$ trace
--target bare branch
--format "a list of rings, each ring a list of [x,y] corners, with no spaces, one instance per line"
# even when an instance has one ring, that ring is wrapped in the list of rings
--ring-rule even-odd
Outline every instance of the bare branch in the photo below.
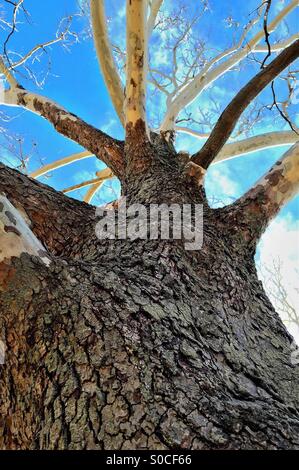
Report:
[[[298,193],[299,189],[299,142],[293,145],[276,164],[243,196],[235,203],[241,218],[244,225],[245,237],[251,240],[253,232],[255,240],[265,229],[271,220],[276,216],[280,209]]]
[[[0,74],[3,74],[5,78],[11,87],[13,88],[18,86],[17,80],[15,79],[13,75],[5,65],[3,60],[1,56],[0,57]]]
[[[285,112],[280,108],[278,103],[277,101],[275,89],[274,85],[274,81],[272,81],[271,86],[272,93],[273,99],[273,104],[271,108],[274,106],[275,106],[279,113],[282,118],[287,122],[289,126],[298,136],[299,134],[295,128],[294,127],[291,121]]]
[[[287,47],[299,38],[299,34],[297,33],[295,34],[294,34],[288,38],[273,45],[271,45],[271,51],[274,52],[279,52],[283,49]],[[255,47],[254,52],[266,52],[268,51],[268,47],[265,45],[260,45]]]
[[[268,30],[268,19],[269,13],[271,6],[272,0],[266,0],[266,7],[264,15],[264,26],[265,40],[267,47],[267,54],[263,60],[261,67],[262,68],[263,68],[267,60],[271,55],[271,46],[269,40],[270,34]]]
[[[93,156],[93,154],[87,151],[83,151],[83,152],[76,153],[59,160],[57,160],[49,164],[45,165],[37,170],[33,172],[29,175],[31,178],[37,178],[46,174],[52,171],[63,167],[73,163],[74,162],[87,158],[89,158]]]
[[[213,162],[213,164],[218,163],[222,161],[234,158],[244,155],[259,151],[284,145],[288,145],[296,143],[299,139],[299,136],[295,132],[289,131],[276,131],[259,135],[228,144],[226,144],[216,157]]]
[[[1,72],[4,73],[11,87],[4,92],[4,104],[10,106],[19,106],[43,117],[50,122],[59,133],[73,140],[85,148],[100,159],[109,166],[118,177],[122,177],[124,169],[123,148],[123,143],[114,139],[106,134],[90,125],[75,115],[67,111],[61,106],[45,97],[26,90],[17,83],[8,70],[3,61],[0,61]]]
[[[148,19],[147,26],[148,36],[150,37],[155,26],[157,16],[160,9],[162,5],[163,1],[164,0],[153,0],[151,1],[150,10],[150,14]]]
[[[147,4],[147,0],[127,0],[127,59],[126,94],[125,106],[126,126],[131,125],[135,126],[139,120],[146,124],[145,103],[146,88],[147,62],[147,37],[145,24]]]
[[[107,168],[103,170],[96,173],[97,177],[91,180],[88,180],[78,184],[74,185],[62,190],[63,193],[65,194],[88,186],[92,186],[98,183],[103,182],[107,180],[112,178],[114,176],[111,170]]]
[[[91,0],[90,4],[91,6],[91,15],[93,30],[94,41],[98,59],[105,82],[113,104],[115,109],[122,124],[124,124],[124,115],[123,111],[124,101],[124,92],[123,87],[112,53],[112,48],[109,39],[107,28],[107,22],[104,7],[104,0]]]
[[[275,306],[283,321],[286,325],[288,327],[292,326],[299,329],[299,316],[298,305],[295,301],[298,296],[298,292],[294,299],[290,297],[289,283],[286,283],[286,277],[283,273],[283,264],[279,258],[273,259],[273,260],[271,265],[258,265],[258,273],[262,280],[269,297]],[[295,288],[293,292],[295,293],[299,290]]]
[[[20,8],[24,8],[23,7],[24,0],[19,0],[15,3],[13,3],[14,7],[13,12],[13,17],[11,29],[5,41],[4,42],[3,49],[5,57],[8,59],[9,62],[7,51],[7,46],[9,41],[15,32],[16,31],[17,23],[17,16]]]
[[[104,182],[102,179],[101,181],[91,186],[92,187],[88,190],[83,199],[85,203],[91,203],[91,202],[93,198],[97,193],[100,189]]]
[[[10,65],[9,69],[15,69],[23,65],[35,54],[40,50],[44,50],[48,47],[64,40],[67,33],[68,33],[69,25],[67,25],[64,31],[60,33],[57,37],[44,43],[40,44],[37,45],[28,52],[19,60]]]
[[[247,43],[240,49],[239,49],[244,40],[247,33],[260,17],[258,17],[250,23],[243,34],[241,39],[237,45],[220,54],[206,64],[202,71],[196,75],[192,81],[185,87],[181,91],[169,105],[167,111],[166,115],[161,126],[162,131],[172,130],[177,116],[182,109],[188,105],[208,87],[216,80],[236,65],[247,56],[250,52],[254,52],[264,35],[264,29],[262,29]],[[268,33],[273,32],[286,16],[292,12],[298,5],[298,0],[293,0],[286,6],[268,26]],[[229,57],[226,61],[222,61],[219,65],[215,65],[225,57]],[[214,65],[214,69],[210,70]]]
[[[192,157],[193,162],[206,169],[214,159],[230,136],[238,120],[242,113],[250,103],[267,85],[297,58],[299,57],[299,39],[286,49],[267,66],[262,70],[244,87],[240,91],[226,108],[220,117],[209,138],[201,150]]]
[[[208,138],[210,134],[208,133],[203,133],[187,127],[181,126],[177,126],[176,124],[175,129],[175,131],[178,132],[184,133],[198,138],[201,139]]]

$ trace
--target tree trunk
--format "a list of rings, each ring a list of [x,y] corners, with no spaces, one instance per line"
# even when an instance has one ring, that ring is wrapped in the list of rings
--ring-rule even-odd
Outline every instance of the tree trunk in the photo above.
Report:
[[[124,178],[123,187],[130,203],[204,203],[204,244],[200,251],[186,251],[183,241],[159,240],[98,240],[95,235],[95,210],[90,206],[70,199],[5,167],[0,167],[0,187],[15,206],[32,221],[31,229],[51,253],[52,261],[48,268],[37,258],[26,254],[0,264],[0,337],[6,345],[5,363],[0,369],[0,448],[5,449],[239,449],[299,449],[299,388],[298,367],[291,364],[292,340],[265,294],[254,265],[254,251],[261,229],[249,233],[235,207],[217,210],[210,209],[193,173],[182,176],[182,164],[170,144],[157,142],[151,150],[150,167],[134,162],[134,155],[146,151],[136,144],[129,159],[130,173]]]

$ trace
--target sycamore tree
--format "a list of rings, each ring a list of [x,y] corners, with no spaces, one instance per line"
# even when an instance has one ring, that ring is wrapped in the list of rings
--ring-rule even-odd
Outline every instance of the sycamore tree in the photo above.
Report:
[[[299,55],[299,38],[293,27],[298,19],[298,1],[268,1],[256,4],[242,24],[234,19],[228,6],[223,15],[227,45],[215,47],[203,18],[215,19],[222,11],[217,2],[171,2],[167,0],[129,0],[120,2],[127,33],[119,40],[111,32],[115,18],[106,14],[111,5],[101,0],[82,1],[76,15],[65,15],[52,39],[38,42],[27,52],[16,51],[11,44],[25,22],[30,32],[29,9],[47,7],[20,0],[3,2],[11,17],[2,16],[0,24],[4,35],[0,66],[4,87],[1,97],[3,114],[8,107],[24,108],[49,122],[58,133],[82,146],[81,151],[36,170],[28,176],[0,163],[0,357],[0,444],[2,449],[299,449],[299,393],[298,356],[292,339],[266,295],[257,275],[254,259],[257,243],[272,219],[296,194],[299,187],[299,144],[293,106],[296,101],[296,60]],[[123,131],[123,139],[116,139],[38,91],[43,57],[60,43],[72,48],[84,35],[88,41],[89,31],[77,26],[88,16],[102,76]],[[124,202],[135,210],[171,207],[170,222],[174,227],[175,209],[191,207],[190,219],[194,225],[198,206],[203,210],[203,240],[200,249],[186,249],[185,238],[161,237],[163,219],[158,226],[158,236],[110,237],[99,236],[97,215],[90,203],[107,178],[120,181],[122,198],[99,212],[119,221]],[[258,150],[288,145],[272,168],[239,198],[223,207],[214,207],[205,194],[207,171],[213,164]],[[83,201],[74,200],[37,180],[41,175],[92,155],[107,165],[90,180],[64,189],[64,193],[88,186]],[[232,99],[218,80],[230,80],[235,73],[243,80],[242,87],[234,87]],[[180,132],[196,137],[196,150],[178,148]],[[270,130],[255,133],[269,119]],[[84,63],[79,63],[74,73],[84,74]],[[22,156],[21,167],[26,173],[27,161]]]

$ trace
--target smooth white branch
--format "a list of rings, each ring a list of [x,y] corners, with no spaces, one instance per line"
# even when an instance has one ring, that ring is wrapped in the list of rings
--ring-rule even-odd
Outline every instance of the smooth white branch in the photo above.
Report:
[[[244,155],[263,150],[278,147],[285,145],[290,145],[295,143],[299,140],[299,136],[295,132],[291,131],[275,131],[255,136],[231,143],[226,144],[216,157],[212,164],[218,163],[222,161],[234,158]]]
[[[127,0],[127,57],[126,80],[126,93],[125,108],[126,126],[131,125],[135,126],[138,121],[142,121],[146,124],[146,113],[145,109],[146,93],[146,77],[148,68],[147,40],[146,15],[147,7],[147,0]]]
[[[124,125],[124,113],[123,109],[124,105],[124,88],[119,75],[113,56],[107,28],[107,22],[104,5],[104,0],[91,0],[90,3],[93,34],[96,51],[98,60],[103,76],[107,89],[117,114],[122,124]]]
[[[0,263],[7,262],[13,257],[19,257],[24,253],[39,257],[45,265],[49,265],[51,261],[50,257],[41,243],[33,233],[19,212],[10,202],[4,194],[0,194]]]
[[[152,33],[154,29],[156,22],[157,16],[162,5],[163,1],[164,0],[152,0],[151,3],[150,8],[150,12],[147,24],[148,36],[149,38]]]
[[[212,66],[227,56],[227,52],[222,53],[205,66],[203,70],[198,74],[195,77],[186,87],[182,89],[168,106],[167,112],[161,125],[161,130],[164,132],[174,129],[176,119],[180,111],[190,104],[209,86],[224,74],[242,61],[250,52],[254,52],[259,43],[264,36],[264,31],[262,28],[254,37],[239,50],[232,49],[228,51],[231,55],[225,60],[211,69]],[[284,8],[268,26],[268,32],[270,33],[274,31],[277,27],[285,18],[289,14],[297,7],[299,3],[298,0],[293,0]]]

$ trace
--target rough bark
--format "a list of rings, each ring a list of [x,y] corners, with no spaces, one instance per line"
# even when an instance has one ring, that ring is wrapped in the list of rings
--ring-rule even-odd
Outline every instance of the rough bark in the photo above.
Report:
[[[83,203],[77,202],[1,166],[0,190],[5,185],[7,196],[22,203],[32,221],[32,230],[56,256],[48,268],[38,259],[25,254],[2,265],[0,281],[0,338],[7,345],[5,365],[0,367],[0,447],[4,449],[241,449],[299,449],[299,384],[298,367],[291,364],[292,340],[266,296],[255,269],[253,243],[232,227],[228,210],[210,210],[197,180],[184,171],[184,163],[169,144],[157,137],[152,139],[148,166],[133,179],[127,174],[123,191],[132,203],[204,203],[204,245],[200,251],[187,252],[182,241],[98,241],[94,235],[96,221],[93,217],[94,209]]]
[[[18,84],[4,92],[4,104],[6,105],[22,107],[44,118],[53,125],[56,131],[68,138],[70,138],[107,164],[120,179],[123,175],[124,167],[123,152],[124,143],[111,137],[93,126],[87,123],[74,114],[67,111],[58,104],[43,96],[30,92]]]
[[[0,192],[5,193],[9,200],[19,211],[37,237],[51,253],[57,256],[75,253],[80,257],[80,249],[85,243],[85,233],[88,229],[89,224],[93,223],[94,211],[92,207],[87,205],[65,197],[48,186],[42,184],[27,177],[0,164]]]

